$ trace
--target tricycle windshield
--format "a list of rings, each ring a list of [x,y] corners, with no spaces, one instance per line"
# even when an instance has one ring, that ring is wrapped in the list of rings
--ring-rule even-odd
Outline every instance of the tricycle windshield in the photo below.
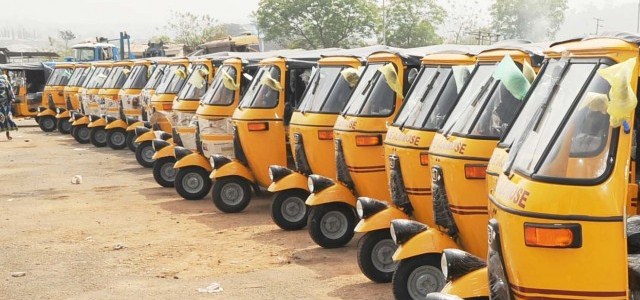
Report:
[[[609,116],[606,110],[607,94],[610,89],[608,82],[598,75],[595,71],[606,66],[602,64],[592,63],[570,63],[556,93],[552,95],[547,107],[540,115],[533,118],[533,124],[525,128],[520,141],[521,145],[520,150],[513,154],[513,167],[515,171],[523,175],[545,179],[593,180],[604,176],[609,165],[609,154],[612,135],[612,129],[609,123]]]
[[[374,117],[383,117],[391,115],[393,111],[395,103],[395,93],[391,88],[384,75],[379,70],[383,67],[384,63],[377,63],[373,64],[369,64],[365,69],[361,77],[359,82],[351,96],[343,112],[347,115],[351,116]]]
[[[186,77],[183,77],[177,74],[178,69],[187,75],[187,68],[183,65],[171,65],[164,70],[164,75],[161,80],[156,90],[156,94],[174,94],[178,93],[180,89],[183,85]]]
[[[93,73],[93,74],[87,86],[87,89],[92,89],[101,88],[103,85],[106,79],[110,69],[109,67],[98,67]]]
[[[273,108],[277,106],[280,93],[283,92],[283,88],[280,83],[281,73],[280,68],[276,66],[262,66],[253,80],[251,85],[244,96],[240,105],[241,108]]]
[[[68,68],[56,68],[50,76],[48,81],[46,85],[53,86],[66,86],[69,81],[72,74],[72,70]]]
[[[228,65],[224,65],[217,72],[213,80],[210,88],[203,97],[203,103],[207,105],[226,106],[231,105],[234,100],[236,90],[241,88],[237,82],[237,72],[235,67]],[[227,84],[224,83],[226,79]]]
[[[159,85],[168,66],[163,64],[164,65],[157,65],[153,67],[153,71],[146,84],[143,89],[156,89],[158,85]]]
[[[192,72],[191,72],[179,94],[178,95],[178,100],[199,100],[205,94],[207,87],[207,75],[203,75],[205,71],[210,72],[207,66],[202,64],[200,64],[195,66]],[[196,80],[196,76],[204,77],[201,80]]]
[[[339,113],[345,106],[356,84],[350,84],[341,73],[347,67],[339,66],[321,66],[314,74],[307,88],[298,110],[302,112],[321,113]]]
[[[109,89],[121,89],[125,82],[126,82],[127,76],[128,67],[119,66],[117,67],[113,67],[110,72],[105,81],[102,88]]]
[[[67,86],[71,86],[76,87],[81,85],[85,77],[87,76],[89,68],[84,67],[86,68],[75,68],[67,85]]]
[[[123,89],[142,89],[146,85],[148,78],[148,65],[135,65],[132,70],[123,86]]]
[[[460,66],[462,72],[454,73],[450,67],[444,67],[424,66],[420,72],[406,98],[397,118],[394,122],[394,126],[425,130],[437,130],[441,128],[452,109],[458,96],[458,91],[461,87],[458,86],[455,76],[459,73],[461,77],[467,77],[464,72],[468,73],[466,66]],[[465,78],[461,78],[459,82],[464,83]]]

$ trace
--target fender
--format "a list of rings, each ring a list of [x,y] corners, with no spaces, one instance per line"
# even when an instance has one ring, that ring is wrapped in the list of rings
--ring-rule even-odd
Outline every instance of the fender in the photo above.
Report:
[[[240,162],[236,160],[232,160],[232,161],[218,168],[213,170],[210,175],[210,179],[215,180],[223,177],[234,176],[239,176],[244,178],[252,183],[256,182],[255,178],[249,168]]]
[[[101,118],[93,122],[90,122],[88,125],[89,128],[100,127],[104,127],[108,124],[107,123],[105,118]]]
[[[206,157],[199,153],[193,153],[184,157],[178,161],[174,165],[174,169],[178,169],[190,166],[195,166],[200,167],[204,169],[209,173],[213,171],[209,160],[205,158]]]
[[[126,129],[127,127],[127,125],[125,121],[119,119],[117,120],[112,122],[106,125],[105,129],[107,130],[119,128]]]
[[[489,291],[488,272],[487,267],[474,271],[448,283],[441,292],[444,294],[455,295],[464,299],[479,297],[489,297]]]
[[[87,125],[90,123],[88,116],[85,116],[77,120],[72,123],[72,126]]]
[[[136,138],[135,143],[140,144],[147,141],[154,141],[152,140],[156,139],[156,135],[153,130],[143,134]]]
[[[161,158],[170,157],[175,157],[174,152],[175,145],[173,144],[171,144],[155,152],[152,158],[154,159],[152,160],[157,160]]]
[[[133,131],[138,127],[145,127],[144,124],[144,122],[140,121],[139,121],[132,124],[127,127],[126,126],[126,131]]]
[[[307,185],[308,177],[300,173],[293,171],[292,173],[282,178],[276,182],[273,182],[269,185],[268,190],[270,192],[277,192],[285,190],[294,189],[301,189],[309,192],[308,183]]]
[[[55,111],[50,109],[51,108],[46,108],[46,109],[36,115],[37,117],[52,116],[56,117],[56,113]]]
[[[351,190],[344,185],[336,181],[335,184],[317,193],[312,193],[307,199],[305,203],[310,206],[313,206],[331,203],[340,202],[348,204],[352,207],[356,207],[356,197],[351,191]]]
[[[55,118],[56,117],[58,119],[70,118],[71,116],[70,112],[69,110],[65,110],[65,111],[59,114],[56,114]]]
[[[394,261],[399,261],[408,258],[424,254],[435,253],[441,254],[444,249],[453,248],[458,249],[459,247],[454,240],[444,233],[434,228],[430,228],[418,234],[405,243],[400,245],[392,257]]]
[[[383,229],[389,229],[392,220],[399,219],[410,219],[410,217],[398,208],[391,206],[365,219],[361,219],[353,231],[363,233]]]

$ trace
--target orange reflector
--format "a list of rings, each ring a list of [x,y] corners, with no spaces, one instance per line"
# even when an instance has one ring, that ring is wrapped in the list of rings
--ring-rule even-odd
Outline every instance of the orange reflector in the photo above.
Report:
[[[318,133],[318,139],[321,140],[333,140],[333,131],[331,130],[319,130]]]
[[[358,135],[360,136],[356,136],[356,145],[359,146],[374,146],[381,145],[381,136],[379,135],[372,136],[364,135]]]
[[[261,122],[259,123],[249,123],[248,126],[248,130],[251,131],[264,131],[268,130],[269,127],[267,122]]]
[[[428,153],[420,153],[420,164],[424,166],[429,165],[429,158]]]
[[[63,96],[63,91],[58,91],[58,94],[59,96]]]
[[[163,103],[162,105],[162,109],[166,111],[171,111],[173,106],[173,104],[171,103]]]
[[[466,179],[485,179],[487,166],[485,165],[465,165],[465,175]]]
[[[569,228],[558,228],[538,227],[525,224],[525,243],[527,246],[540,247],[544,247],[567,248],[573,245],[574,239],[573,231]]]

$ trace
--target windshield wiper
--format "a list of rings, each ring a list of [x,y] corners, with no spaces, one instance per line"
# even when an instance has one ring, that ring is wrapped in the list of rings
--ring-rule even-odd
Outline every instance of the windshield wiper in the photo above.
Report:
[[[493,83],[495,79],[491,75],[485,82],[469,105],[459,114],[453,118],[454,121],[450,125],[450,126],[443,131],[443,135],[448,138],[453,128],[457,122],[462,119],[463,121],[468,118],[467,114],[471,113],[478,103],[482,98],[489,88]]]
[[[421,112],[424,106],[425,105],[422,105],[433,88],[433,86],[435,82],[440,75],[441,73],[439,67],[429,80],[426,88],[423,94],[419,100],[419,101],[415,102],[411,109],[410,115],[404,120],[400,126],[400,130],[404,129],[404,127],[408,120],[415,116],[418,116]],[[420,107],[417,110],[415,109],[417,105],[419,105],[420,103]]]

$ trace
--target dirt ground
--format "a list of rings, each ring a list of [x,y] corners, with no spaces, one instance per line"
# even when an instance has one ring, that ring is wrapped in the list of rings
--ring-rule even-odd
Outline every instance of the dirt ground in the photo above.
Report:
[[[90,145],[79,145],[72,137],[55,132],[46,134],[36,127],[24,127],[36,123],[30,120],[17,122],[24,126],[13,134],[14,140],[9,142],[0,134],[0,299],[351,299],[392,299],[390,284],[374,284],[361,274],[356,263],[357,236],[346,248],[331,250],[321,249],[310,240],[307,231],[285,232],[272,223],[269,213],[270,202],[268,197],[255,199],[245,212],[238,214],[224,214],[216,210],[209,197],[199,201],[187,201],[180,198],[173,188],[161,188],[153,179],[151,170],[140,167],[129,150],[98,149]],[[213,294],[197,292],[216,281],[224,290]],[[75,175],[82,175],[83,183],[75,186],[70,179]],[[24,277],[13,277],[12,272],[26,272]]]

